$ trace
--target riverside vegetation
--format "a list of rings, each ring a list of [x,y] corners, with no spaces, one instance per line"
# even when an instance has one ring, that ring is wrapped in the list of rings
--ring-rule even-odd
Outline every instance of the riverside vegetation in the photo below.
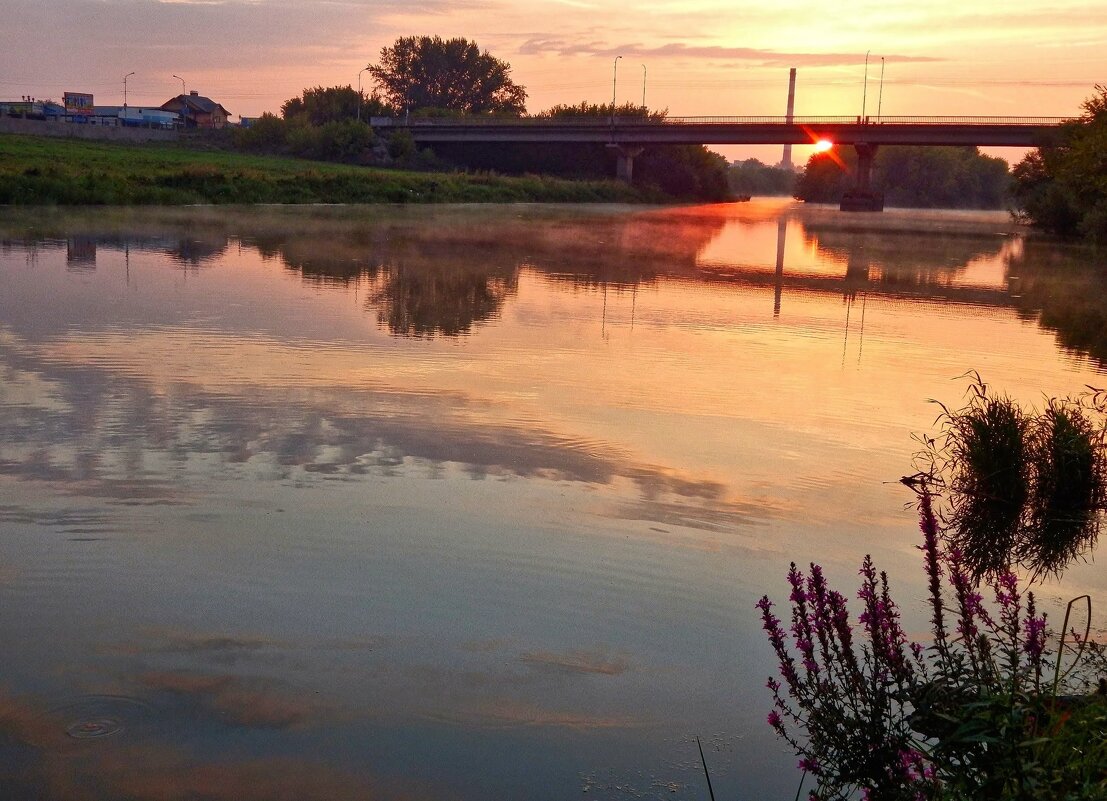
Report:
[[[488,174],[434,173],[344,165],[284,157],[201,150],[180,145],[158,144],[130,145],[88,141],[6,135],[0,137],[0,205],[174,205],[204,203],[376,203],[481,202],[658,202],[665,199],[660,193],[610,181],[573,181],[542,176],[507,177]]]
[[[886,576],[865,556],[858,595],[863,609],[853,627],[845,595],[831,589],[817,564],[806,575],[793,563],[789,572],[790,638],[767,595],[758,602],[763,624],[778,660],[780,677],[767,681],[774,703],[767,721],[800,757],[799,768],[815,782],[809,799],[868,799],[872,801],[968,801],[972,799],[1087,801],[1107,799],[1107,667],[1103,646],[1090,637],[1092,602],[1086,594],[1070,601],[1060,628],[1052,628],[1028,586],[1044,574],[1059,574],[1071,560],[1088,554],[1098,535],[1105,497],[1103,393],[1048,404],[1042,413],[1026,413],[1006,397],[994,397],[977,377],[968,406],[945,414],[939,436],[923,440],[922,471],[904,480],[918,492],[931,628],[929,643],[909,642]],[[994,592],[994,607],[984,603],[984,585]],[[1030,577],[1022,583],[1015,570],[1021,567]]]
[[[469,202],[481,201],[610,202],[721,201],[730,199],[725,158],[700,145],[653,148],[637,159],[634,188],[614,182],[615,155],[603,145],[509,144],[442,145],[437,151],[417,147],[406,131],[379,136],[368,123],[372,116],[525,116],[526,89],[510,79],[510,66],[467,40],[404,36],[381,51],[379,64],[367,66],[380,91],[365,95],[348,86],[310,88],[282,104],[280,114],[265,114],[241,130],[213,132],[201,143],[209,149],[195,153],[162,145],[114,146],[66,142],[35,145],[23,140],[3,138],[4,169],[0,170],[0,203],[43,204],[276,203]],[[536,117],[592,116],[605,119],[611,115],[664,117],[665,111],[582,103],[541,111]],[[345,168],[291,162],[288,157],[352,165]],[[395,169],[366,171],[365,167]]]

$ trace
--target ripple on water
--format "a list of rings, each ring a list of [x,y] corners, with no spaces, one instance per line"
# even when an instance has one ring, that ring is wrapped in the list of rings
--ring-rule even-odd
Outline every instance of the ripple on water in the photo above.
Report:
[[[75,739],[100,739],[116,736],[150,719],[154,713],[153,707],[143,701],[125,696],[109,695],[91,695],[81,697],[50,710],[50,717],[61,721],[67,735]]]

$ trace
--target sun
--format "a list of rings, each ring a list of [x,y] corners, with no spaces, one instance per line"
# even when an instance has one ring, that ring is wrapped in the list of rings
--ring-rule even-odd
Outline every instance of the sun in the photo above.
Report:
[[[832,141],[825,139],[821,139],[814,143],[814,149],[816,153],[824,153],[830,150],[834,147],[834,143]]]

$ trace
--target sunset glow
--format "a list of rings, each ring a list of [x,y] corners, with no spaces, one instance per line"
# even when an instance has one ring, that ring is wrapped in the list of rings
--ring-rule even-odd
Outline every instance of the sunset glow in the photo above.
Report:
[[[821,139],[814,143],[814,151],[818,153],[824,153],[832,149],[834,145],[830,140],[825,139]]]
[[[644,13],[628,15],[625,5],[611,0],[481,0],[408,4],[385,0],[277,2],[273,0],[48,0],[7,0],[0,32],[0,97],[61,98],[63,91],[93,92],[97,103],[123,103],[123,75],[135,71],[128,84],[130,104],[159,104],[181,91],[181,82],[224,105],[235,118],[279,111],[281,103],[311,86],[358,85],[359,72],[400,35],[465,36],[512,65],[512,78],[528,89],[527,109],[533,113],[561,103],[642,102],[675,115],[782,115],[785,110],[789,67],[798,68],[795,114],[808,115],[888,115],[1074,115],[1103,73],[1107,4],[1029,0],[1017,8],[991,0],[970,4],[949,2],[864,4],[844,14],[825,14],[825,4],[800,0],[780,9],[754,6],[739,10],[718,0],[650,3]],[[614,82],[613,58],[625,57]],[[865,51],[871,51],[866,84]]]

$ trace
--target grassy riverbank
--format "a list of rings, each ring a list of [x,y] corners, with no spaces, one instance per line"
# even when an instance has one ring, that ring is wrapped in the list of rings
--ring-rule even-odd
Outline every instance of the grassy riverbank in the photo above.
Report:
[[[204,151],[176,144],[148,143],[140,145],[0,134],[0,205],[161,205],[251,203],[421,203],[454,202],[657,202],[665,198],[613,181],[574,181],[536,176],[512,177],[455,173],[421,173],[215,151]]]

